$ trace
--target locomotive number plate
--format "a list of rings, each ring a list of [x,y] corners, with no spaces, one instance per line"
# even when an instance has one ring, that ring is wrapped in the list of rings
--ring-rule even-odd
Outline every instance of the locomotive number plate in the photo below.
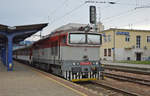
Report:
[[[91,62],[80,62],[80,65],[91,65]]]

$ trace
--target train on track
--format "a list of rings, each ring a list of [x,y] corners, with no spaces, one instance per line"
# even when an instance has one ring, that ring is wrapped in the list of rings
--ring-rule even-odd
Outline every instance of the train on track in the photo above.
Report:
[[[102,40],[101,34],[92,31],[88,31],[82,30],[86,27],[81,27],[77,29],[67,30],[63,30],[55,31],[48,35],[46,37],[35,42],[31,45],[20,48],[13,50],[13,59],[26,62],[30,65],[34,67],[39,68],[65,78],[67,80],[75,82],[77,81],[81,81],[96,80],[101,78],[101,74],[103,70],[102,66],[99,59],[99,50]]]

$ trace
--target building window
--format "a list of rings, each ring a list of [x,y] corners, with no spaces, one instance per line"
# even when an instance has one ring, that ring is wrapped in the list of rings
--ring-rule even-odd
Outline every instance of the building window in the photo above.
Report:
[[[111,56],[111,49],[108,49],[108,56]]]
[[[147,36],[147,42],[149,42],[150,44],[150,36]]]
[[[104,56],[107,56],[107,49],[104,49]]]
[[[136,36],[136,48],[140,48],[141,42],[140,44],[141,40],[141,36]]]
[[[125,38],[125,41],[128,42],[130,41],[130,36],[128,34]]]
[[[104,42],[107,42],[107,38],[105,34],[104,37]]]
[[[111,40],[111,35],[108,35],[108,42],[112,41]]]

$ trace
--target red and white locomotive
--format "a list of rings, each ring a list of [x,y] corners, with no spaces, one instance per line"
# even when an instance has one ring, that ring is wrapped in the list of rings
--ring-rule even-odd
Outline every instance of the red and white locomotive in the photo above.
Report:
[[[101,64],[99,60],[99,49],[102,41],[101,40],[101,34],[91,31],[83,31],[84,27],[80,27],[80,28],[69,29],[65,30],[57,30],[53,32],[49,35],[44,38],[39,40],[31,45],[30,46],[14,50],[14,58],[20,60],[26,61],[30,63],[32,66],[40,68],[60,76],[68,80],[73,81],[78,81],[95,80],[100,78],[102,70],[102,68]]]

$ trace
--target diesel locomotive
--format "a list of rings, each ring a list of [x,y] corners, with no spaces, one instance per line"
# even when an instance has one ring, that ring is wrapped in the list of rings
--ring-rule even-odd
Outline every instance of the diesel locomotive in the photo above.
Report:
[[[67,80],[72,81],[74,82],[79,81],[96,80],[101,78],[103,69],[99,59],[100,58],[99,56],[100,52],[99,51],[102,40],[101,34],[98,33],[93,31],[87,31],[83,30],[84,28],[85,27],[80,27],[80,28],[65,30],[57,30],[46,36],[46,37],[35,42],[32,45],[21,48],[15,49],[13,52],[13,58],[17,60],[20,60],[26,62],[30,65],[44,70],[65,78]]]

